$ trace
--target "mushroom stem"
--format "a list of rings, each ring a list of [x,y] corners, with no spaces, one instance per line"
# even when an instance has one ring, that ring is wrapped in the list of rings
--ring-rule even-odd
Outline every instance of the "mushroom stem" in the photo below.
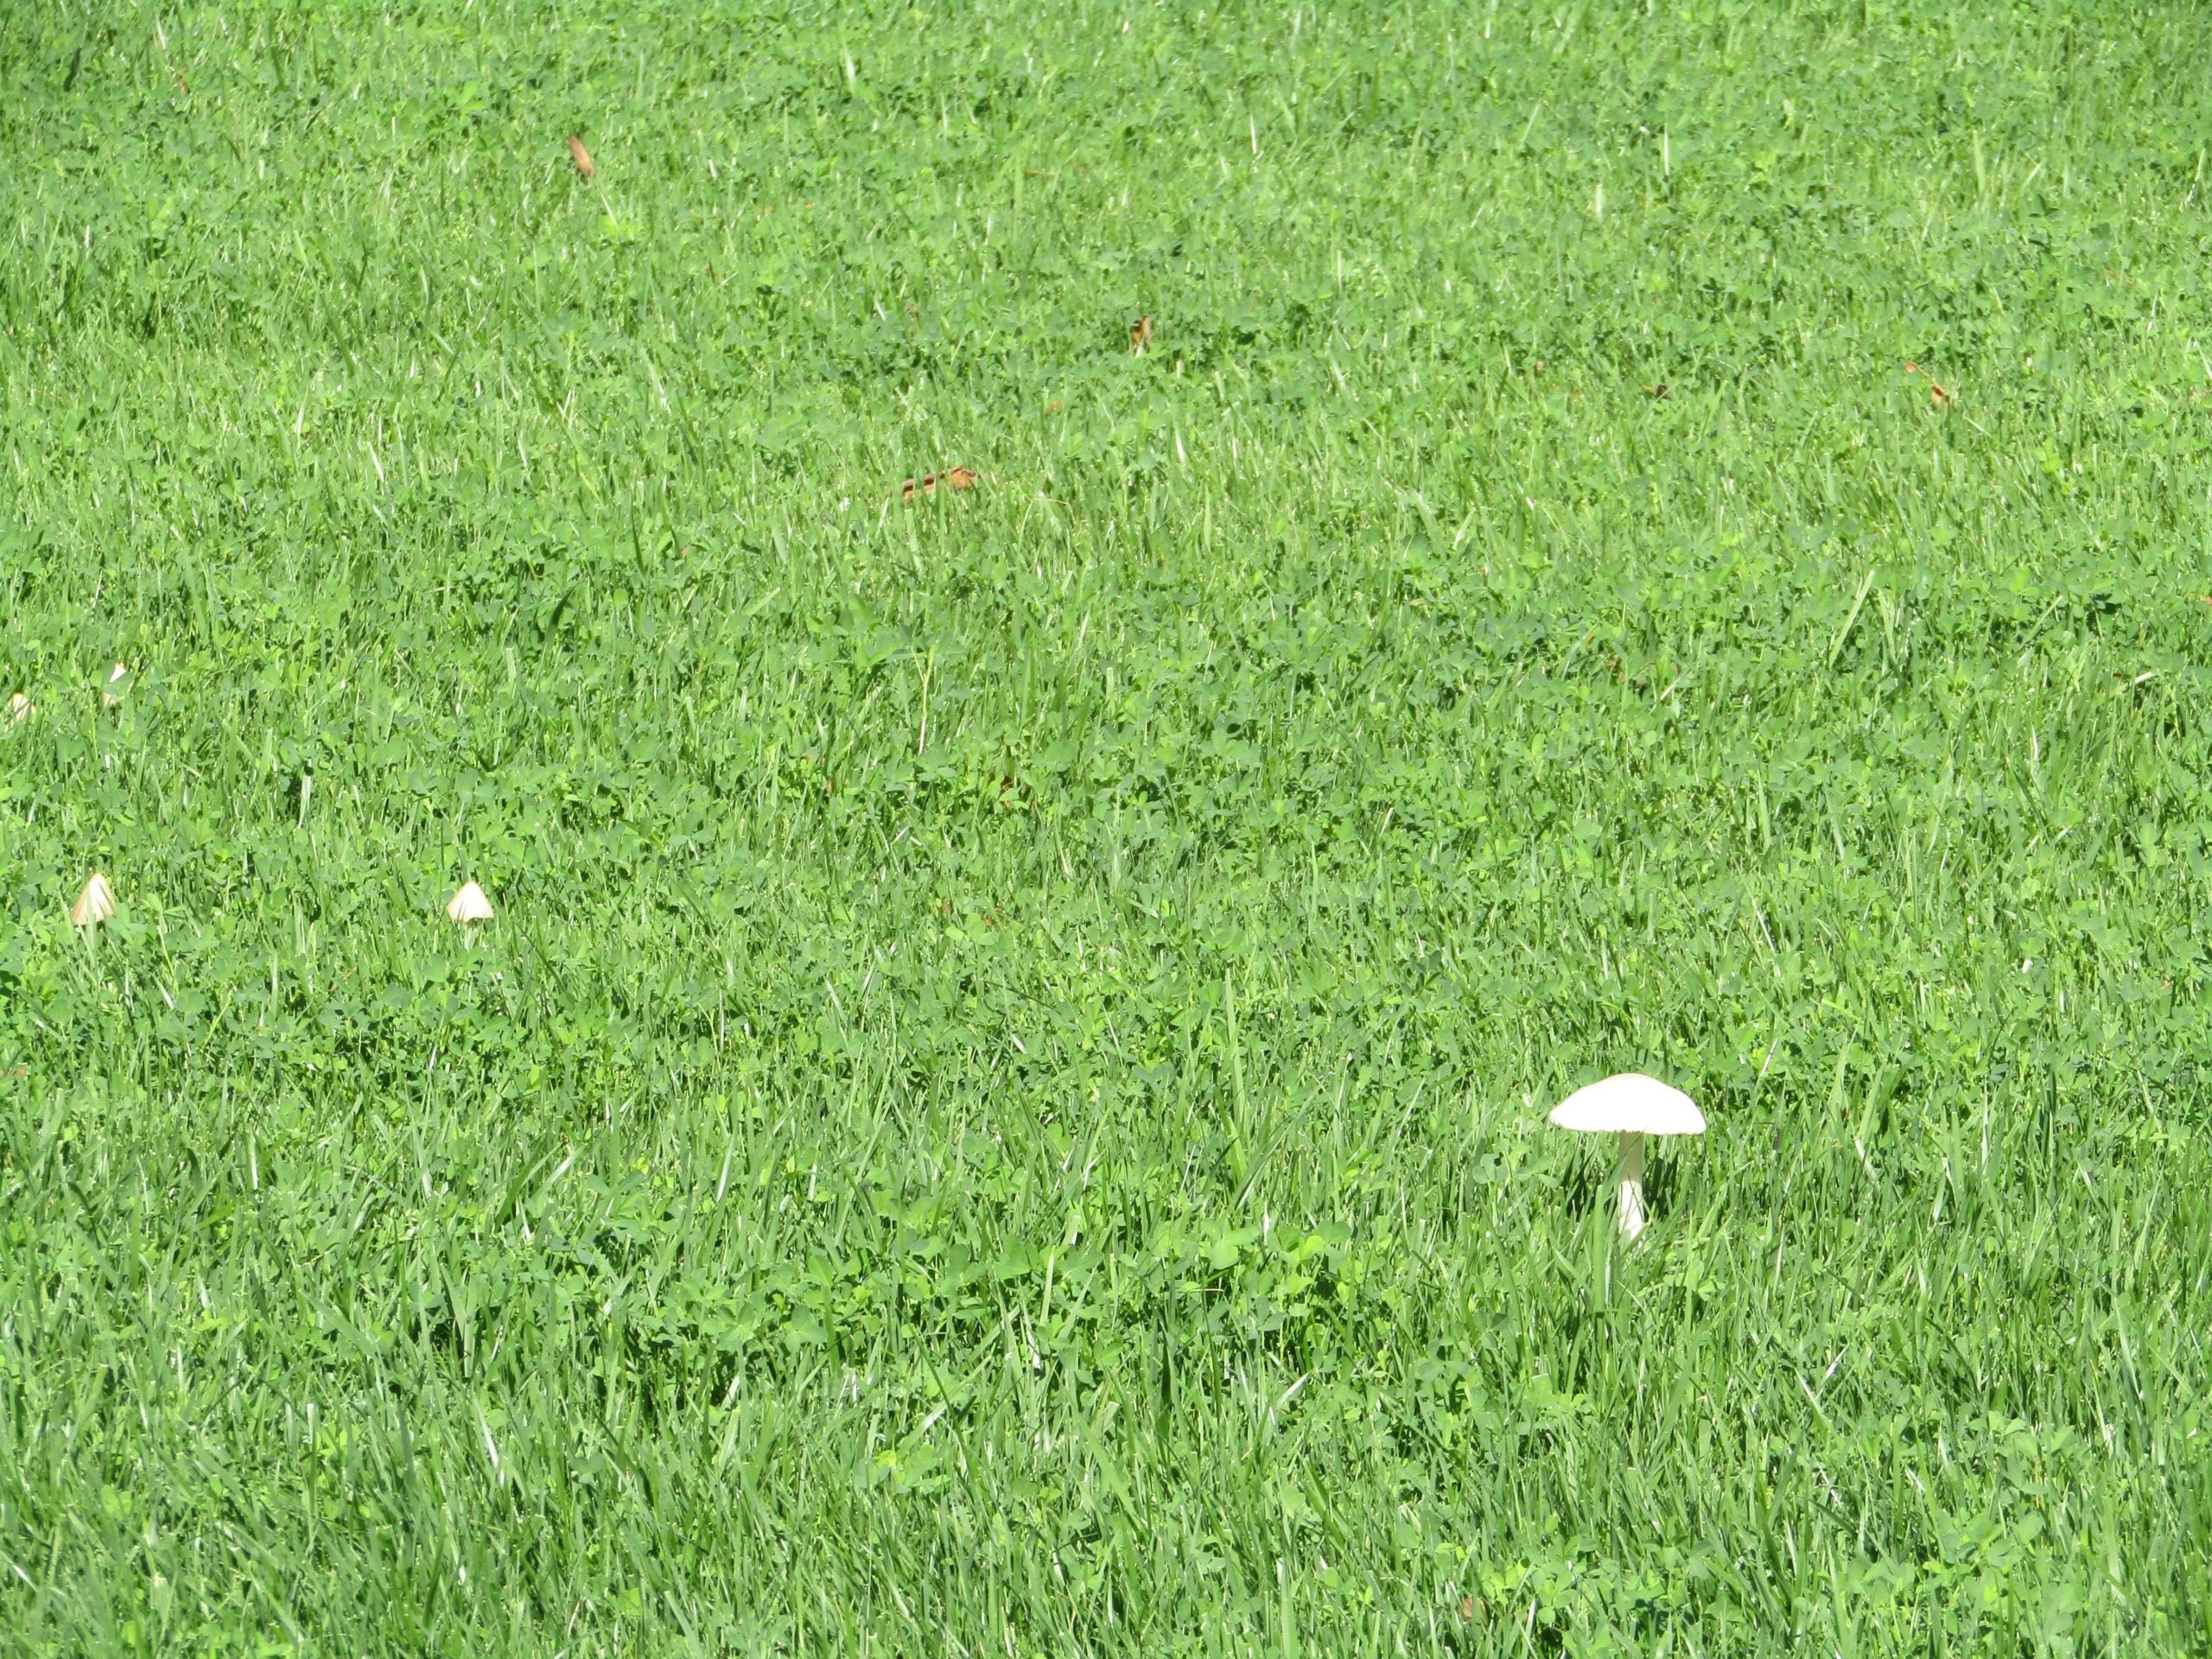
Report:
[[[1619,1141],[1618,1186],[1619,1231],[1624,1238],[1632,1240],[1641,1233],[1645,1223],[1643,1199],[1643,1134],[1637,1131],[1622,1132]]]

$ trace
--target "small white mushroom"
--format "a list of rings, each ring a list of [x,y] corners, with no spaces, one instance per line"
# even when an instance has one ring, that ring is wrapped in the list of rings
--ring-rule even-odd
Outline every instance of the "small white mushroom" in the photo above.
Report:
[[[81,929],[101,923],[114,914],[118,906],[111,887],[103,874],[94,870],[69,912],[71,925]]]
[[[492,905],[480,886],[472,879],[456,892],[446,907],[449,918],[459,925],[491,920],[494,913]]]
[[[129,690],[131,678],[130,672],[124,663],[118,662],[114,664],[102,694],[105,706],[114,707],[120,703],[123,694]]]
[[[1704,1117],[1690,1097],[1677,1089],[1643,1074],[1624,1072],[1576,1090],[1549,1112],[1551,1124],[1578,1132],[1619,1135],[1618,1194],[1619,1230],[1631,1240],[1642,1231],[1645,1219],[1643,1187],[1644,1135],[1702,1135],[1706,1127]]]
[[[26,692],[19,691],[11,696],[7,705],[8,723],[11,726],[20,725],[28,719],[34,710],[32,703]]]

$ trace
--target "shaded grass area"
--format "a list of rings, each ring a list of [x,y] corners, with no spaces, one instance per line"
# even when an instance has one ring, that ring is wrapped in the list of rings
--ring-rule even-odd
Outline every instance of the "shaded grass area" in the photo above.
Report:
[[[2212,1640],[2206,971],[2208,75],[2194,9],[1759,7],[848,11],[640,5],[614,25],[522,7],[238,6],[28,6],[1,41],[0,668],[35,704],[0,757],[0,1630],[41,1652],[2188,1652]],[[1643,1245],[1610,1239],[1602,1154],[1541,1124],[1560,1092],[1625,1066],[1662,1071],[1705,1103],[1713,1131],[1658,1158]],[[81,938],[63,910],[92,867],[114,879],[121,913]],[[440,906],[474,876],[500,917],[465,938]],[[902,502],[899,480],[954,463],[981,483]]]

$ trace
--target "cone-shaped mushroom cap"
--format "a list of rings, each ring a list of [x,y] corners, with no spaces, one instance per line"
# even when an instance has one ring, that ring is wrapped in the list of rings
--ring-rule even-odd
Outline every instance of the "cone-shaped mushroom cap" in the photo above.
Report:
[[[8,720],[10,725],[20,724],[33,712],[33,706],[27,694],[19,690],[10,697],[7,705]]]
[[[113,667],[103,690],[103,702],[110,707],[119,703],[122,694],[130,688],[130,672],[124,664],[118,662]]]
[[[1640,1133],[1663,1135],[1703,1134],[1707,1124],[1698,1108],[1686,1093],[1643,1074],[1624,1072],[1578,1090],[1549,1112],[1551,1124],[1577,1132]]]
[[[457,891],[446,907],[448,917],[457,924],[490,920],[494,913],[490,901],[479,884],[472,880]]]
[[[80,894],[70,909],[69,918],[73,925],[80,928],[100,923],[114,914],[118,906],[111,888],[104,874],[96,871],[92,874]]]

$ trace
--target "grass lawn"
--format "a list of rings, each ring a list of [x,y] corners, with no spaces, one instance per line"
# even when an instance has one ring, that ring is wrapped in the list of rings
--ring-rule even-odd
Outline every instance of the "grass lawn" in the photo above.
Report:
[[[2212,64],[2199,5],[1644,3],[974,6],[16,0],[0,41],[0,1649],[26,1655],[2185,1654],[2212,1648]],[[1567,1090],[1631,1067],[1688,1089],[1712,1128],[1656,1151],[1642,1241],[1614,1237],[1608,1147],[1543,1122]],[[83,931],[66,913],[96,868],[119,909]],[[472,878],[497,915],[464,930],[443,906]]]

